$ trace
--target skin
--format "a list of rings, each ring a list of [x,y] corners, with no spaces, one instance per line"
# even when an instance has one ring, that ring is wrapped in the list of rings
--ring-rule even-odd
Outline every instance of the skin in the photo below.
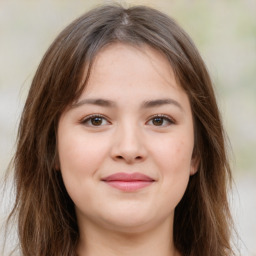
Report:
[[[61,115],[58,127],[58,147],[60,168],[66,188],[75,205],[80,233],[80,239],[78,247],[78,254],[82,256],[135,255],[155,255],[170,256],[179,255],[173,244],[173,221],[175,208],[181,199],[186,189],[190,175],[195,173],[197,166],[197,161],[192,157],[194,145],[194,133],[192,113],[188,97],[176,80],[172,69],[166,58],[159,52],[147,46],[136,48],[127,44],[115,43],[104,48],[97,54],[88,83],[79,99]],[[120,172],[131,173],[138,172],[148,176],[154,180],[150,185],[135,191],[125,191],[112,187],[101,179],[105,177]],[[90,115],[101,115],[95,118]]]

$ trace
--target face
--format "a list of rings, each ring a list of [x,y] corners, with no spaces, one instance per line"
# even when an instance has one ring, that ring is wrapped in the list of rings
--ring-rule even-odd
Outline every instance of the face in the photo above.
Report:
[[[89,225],[93,223],[105,228],[123,231],[131,230],[136,231],[145,230],[155,227],[161,223],[167,223],[172,224],[175,208],[183,196],[190,176],[196,169],[195,161],[192,157],[194,142],[193,120],[189,101],[187,95],[177,83],[172,69],[166,58],[159,52],[147,46],[137,48],[125,44],[117,43],[106,47],[97,54],[88,83],[78,100],[61,115],[58,127],[58,147],[60,168],[67,191],[75,205],[79,225]]]

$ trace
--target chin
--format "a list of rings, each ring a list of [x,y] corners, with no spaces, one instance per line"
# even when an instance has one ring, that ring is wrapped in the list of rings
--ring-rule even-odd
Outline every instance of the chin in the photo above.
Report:
[[[116,232],[118,232],[126,234],[133,234],[146,232],[154,227],[153,223],[151,221],[147,222],[144,220],[138,220],[140,219],[132,220],[126,219],[124,218],[123,220],[109,221],[108,222],[107,228]]]
[[[162,222],[169,221],[167,222],[172,221],[172,214],[161,215],[157,214],[152,214],[152,209],[150,212],[146,209],[134,209],[134,212],[132,209],[128,209],[125,211],[122,209],[108,216],[104,216],[104,221],[103,221],[106,225],[108,229],[112,229],[113,231],[117,231],[123,233],[131,234],[145,232],[156,227]]]

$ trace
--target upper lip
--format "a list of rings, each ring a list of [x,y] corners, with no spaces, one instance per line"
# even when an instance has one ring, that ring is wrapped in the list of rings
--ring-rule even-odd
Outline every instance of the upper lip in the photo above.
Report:
[[[154,179],[148,176],[141,173],[136,172],[134,173],[127,173],[119,172],[121,173],[116,173],[105,177],[101,180],[104,181],[108,181],[106,182],[115,181],[127,181],[125,182],[134,181],[154,181]]]

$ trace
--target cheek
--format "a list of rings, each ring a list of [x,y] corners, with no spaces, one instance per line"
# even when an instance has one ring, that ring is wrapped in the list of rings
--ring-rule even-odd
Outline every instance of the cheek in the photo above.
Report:
[[[155,156],[155,161],[158,167],[163,190],[161,191],[162,193],[161,203],[168,205],[173,209],[174,209],[181,199],[187,187],[190,175],[191,159],[193,147],[193,141],[185,140],[180,140],[176,138],[170,138],[165,140],[160,144],[156,147]]]
[[[95,185],[95,180],[97,172],[103,161],[107,151],[107,145],[102,143],[100,138],[96,138],[92,136],[87,136],[82,132],[77,131],[77,132],[62,131],[65,132],[65,136],[62,136],[58,143],[59,160],[60,164],[60,168],[65,186],[69,195],[75,204],[76,205],[81,206],[85,201],[88,203],[92,200],[89,192]]]
[[[77,175],[82,176],[94,173],[106,153],[107,149],[107,145],[105,145],[98,137],[98,139],[91,136],[86,136],[81,132],[75,133],[66,133],[64,138],[63,136],[58,144],[59,157],[61,170],[64,172],[71,172],[72,175]]]
[[[163,175],[167,175],[176,174],[178,175],[184,173],[189,173],[190,167],[193,148],[193,143],[192,141],[175,138],[170,138],[163,140],[163,142],[159,144],[159,145],[155,147],[155,162],[156,160],[161,167]]]

